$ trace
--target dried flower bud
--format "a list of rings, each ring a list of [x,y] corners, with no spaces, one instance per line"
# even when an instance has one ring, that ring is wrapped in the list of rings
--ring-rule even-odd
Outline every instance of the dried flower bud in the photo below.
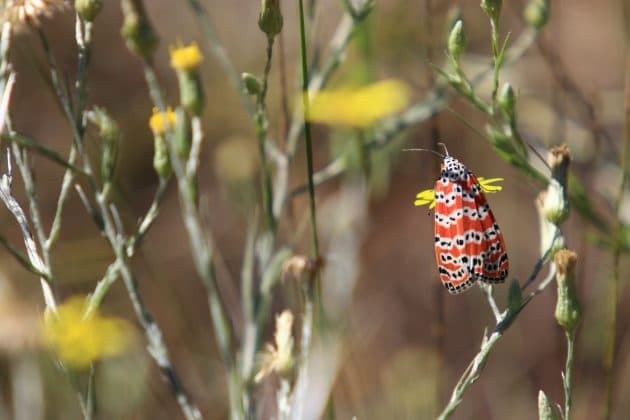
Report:
[[[509,83],[505,83],[499,92],[497,99],[498,104],[501,110],[505,113],[506,117],[510,120],[514,118],[515,106],[516,98],[512,87]]]
[[[463,52],[465,48],[465,37],[463,25],[463,20],[458,20],[453,26],[450,32],[448,39],[448,52],[455,62],[459,62],[460,57]]]
[[[502,0],[481,0],[480,5],[482,9],[488,16],[491,19],[495,22],[497,22],[499,17],[502,5]]]
[[[125,40],[128,47],[131,51],[143,58],[149,58],[157,47],[158,39],[149,20],[141,0],[122,0],[121,3],[123,15],[123,25],[121,31],[122,36]]]
[[[95,19],[102,9],[103,5],[103,0],[75,0],[75,8],[77,12],[85,21],[91,22]]]
[[[285,278],[289,276],[299,280],[303,278],[304,275],[308,275],[308,278],[314,278],[316,273],[323,267],[324,261],[322,257],[315,259],[302,255],[294,255],[283,263],[281,271],[281,277]]]
[[[272,39],[282,30],[283,24],[283,18],[280,7],[279,0],[261,0],[261,10],[258,21],[259,28],[265,33],[267,34],[268,38]]]
[[[292,333],[293,323],[294,317],[290,310],[286,310],[276,317],[276,331],[274,336],[275,346],[271,344],[267,344],[266,350],[261,357],[262,361],[260,370],[256,375],[254,381],[257,383],[274,371],[279,375],[286,378],[292,374],[295,364],[295,360],[293,352],[294,341]]]
[[[538,396],[538,404],[539,420],[558,420],[558,416],[554,410],[552,405],[545,393],[540,389]]]
[[[243,72],[241,76],[242,80],[244,84],[248,94],[253,95],[258,95],[261,93],[262,89],[260,80],[252,74],[247,72]]]
[[[525,9],[524,14],[525,19],[529,25],[536,29],[536,30],[540,30],[549,20],[550,0],[530,0]]]
[[[569,165],[571,161],[571,157],[569,147],[565,144],[557,147],[550,148],[548,160],[551,170],[552,178],[556,179],[560,184],[566,187],[567,183]]]
[[[557,269],[556,279],[558,292],[555,316],[558,323],[567,333],[571,334],[575,330],[581,319],[581,308],[577,298],[575,283],[575,269],[577,262],[577,254],[570,250],[562,249],[555,254],[554,259]]]

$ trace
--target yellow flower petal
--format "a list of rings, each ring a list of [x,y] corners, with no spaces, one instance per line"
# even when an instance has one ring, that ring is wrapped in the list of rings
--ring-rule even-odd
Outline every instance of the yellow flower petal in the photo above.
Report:
[[[421,206],[429,204],[429,208],[432,209],[434,208],[436,204],[435,197],[435,193],[433,189],[427,189],[429,190],[424,190],[420,192],[416,195],[416,199],[414,202],[414,206]]]
[[[195,42],[187,46],[172,47],[170,52],[171,62],[170,60],[171,67],[177,70],[190,71],[197,70],[203,60],[203,55]]]
[[[358,127],[367,127],[382,118],[400,111],[406,107],[410,99],[410,91],[406,84],[398,80],[389,79],[356,89],[343,89],[323,91],[317,94],[310,100],[307,118],[310,121],[331,124],[347,125]]]
[[[151,129],[155,136],[164,134],[167,128],[172,128],[176,122],[176,113],[169,107],[165,112],[161,112],[156,108],[153,109],[153,113],[149,120],[149,125]]]
[[[498,185],[491,185],[493,184],[504,180],[504,178],[491,178],[487,179],[479,176],[478,180],[482,189],[483,193],[494,193],[502,190],[503,188],[502,186]]]

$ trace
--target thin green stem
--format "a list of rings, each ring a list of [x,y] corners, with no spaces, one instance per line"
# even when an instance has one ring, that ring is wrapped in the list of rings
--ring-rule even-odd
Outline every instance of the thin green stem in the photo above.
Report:
[[[307,163],[307,170],[311,227],[313,252],[315,260],[319,258],[319,245],[317,229],[315,190],[313,178],[313,157],[311,127],[307,118],[309,109],[308,85],[309,85],[305,27],[303,1],[298,0],[298,7],[300,38],[300,47],[302,78],[302,89],[304,120],[304,128]],[[321,296],[321,288],[319,274],[315,281],[315,299],[318,310],[321,306],[320,298]]]
[[[572,403],[571,396],[572,375],[572,371],[574,354],[574,350],[575,332],[566,332],[567,344],[567,355],[564,375],[563,376],[563,381],[565,397],[565,403],[564,420],[570,420],[570,412]]]
[[[263,176],[262,181],[263,205],[268,227],[271,231],[275,233],[277,229],[277,222],[274,216],[273,209],[273,188],[272,184],[271,169],[267,157],[266,147],[268,127],[269,123],[266,114],[266,99],[268,87],[268,81],[272,63],[274,39],[273,37],[267,37],[266,60],[262,81],[262,87],[261,92],[258,96],[255,123],[259,147],[259,154],[261,159],[262,171]]]
[[[491,19],[491,29],[492,49],[494,64],[493,74],[492,101],[492,106],[491,108],[493,115],[495,110],[496,104],[496,98],[498,90],[499,82],[499,76],[500,72],[501,62],[500,52],[498,38],[499,40],[498,21],[494,19]]]
[[[610,284],[608,305],[609,311],[609,332],[603,362],[606,380],[606,385],[602,416],[604,420],[610,419],[612,410],[615,380],[615,365],[617,341],[618,308],[619,302],[621,246],[616,238],[612,258],[612,278]],[[628,178],[627,174],[629,162],[628,157],[630,138],[630,73],[626,72],[625,81],[625,119],[623,137],[620,155],[620,176],[618,192],[613,205],[617,219],[616,234],[618,238],[623,234],[624,227],[620,217],[621,205],[626,192]],[[630,30],[626,31],[626,70],[630,65]],[[624,19],[626,24],[630,23],[630,6],[625,4],[623,12]]]

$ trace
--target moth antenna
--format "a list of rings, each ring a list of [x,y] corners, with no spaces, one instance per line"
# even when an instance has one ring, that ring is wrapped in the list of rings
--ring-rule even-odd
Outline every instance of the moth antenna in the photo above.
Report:
[[[419,151],[428,152],[434,154],[443,159],[445,158],[445,155],[433,150],[421,148],[410,148],[408,149],[402,149],[402,151]]]
[[[446,156],[450,156],[450,155],[445,144],[440,142],[436,144],[440,146],[444,149],[444,151]]]

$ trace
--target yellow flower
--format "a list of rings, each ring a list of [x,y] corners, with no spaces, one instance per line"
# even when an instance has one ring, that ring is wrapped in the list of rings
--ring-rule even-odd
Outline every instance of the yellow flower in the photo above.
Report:
[[[90,314],[86,314],[87,300],[81,296],[74,296],[58,307],[58,313],[47,312],[44,317],[44,335],[48,344],[55,352],[61,361],[74,369],[83,369],[89,367],[91,363],[101,359],[119,355],[129,348],[133,340],[133,330],[130,324],[123,318],[107,317],[102,316],[96,308]]]
[[[172,128],[175,124],[177,119],[176,114],[170,107],[164,112],[160,112],[157,108],[153,108],[153,113],[149,121],[149,125],[154,135],[163,135],[167,128]]]
[[[203,56],[200,51],[200,50],[195,42],[187,46],[172,47],[170,52],[171,62],[170,60],[171,67],[176,70],[191,71],[197,70],[203,60]]]
[[[276,317],[275,347],[268,343],[266,351],[262,356],[261,370],[256,374],[254,381],[258,383],[272,372],[275,372],[282,376],[286,376],[290,373],[294,366],[292,329],[293,323],[293,315],[290,310],[284,310],[281,314]]]
[[[414,206],[421,206],[429,204],[429,208],[432,209],[436,206],[435,193],[433,189],[428,189],[422,191],[418,193],[414,202]],[[478,181],[484,193],[494,193],[502,190],[503,187],[499,185],[492,185],[505,179],[501,178],[493,178],[487,179],[479,176]]]
[[[3,9],[0,13],[0,19],[2,22],[9,21],[21,28],[26,23],[39,24],[39,19],[43,16],[49,17],[55,10],[65,7],[65,2],[62,0],[15,0],[8,6],[3,6]],[[7,3],[6,1],[1,3]]]
[[[358,127],[367,127],[382,118],[400,111],[406,107],[410,99],[410,91],[406,84],[398,80],[389,79],[356,89],[344,89],[324,91],[318,93],[310,100],[307,118],[309,121],[322,123],[346,125]]]

